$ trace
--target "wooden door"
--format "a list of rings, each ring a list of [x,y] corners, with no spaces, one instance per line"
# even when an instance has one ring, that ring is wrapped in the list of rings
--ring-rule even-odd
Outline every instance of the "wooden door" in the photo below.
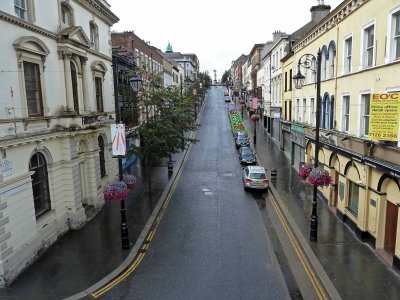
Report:
[[[334,185],[335,183],[334,190],[334,207],[337,207],[338,194],[339,186],[339,174],[336,170],[335,173],[335,178]]]
[[[395,247],[396,241],[397,223],[398,215],[398,207],[390,202],[388,200],[387,202],[386,216],[385,237],[384,246],[386,251],[390,253],[394,254]]]

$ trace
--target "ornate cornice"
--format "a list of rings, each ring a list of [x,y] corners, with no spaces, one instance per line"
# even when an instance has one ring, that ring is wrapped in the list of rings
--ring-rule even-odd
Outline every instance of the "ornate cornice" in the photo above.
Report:
[[[35,32],[42,35],[53,39],[57,39],[57,34],[54,33],[37,26],[21,19],[6,13],[2,11],[0,11],[0,20],[3,20],[7,22],[18,26],[29,30],[30,31]]]
[[[332,12],[318,24],[314,27],[301,39],[294,45],[294,51],[297,52],[328,31],[339,23],[346,18],[356,10],[369,1],[370,0],[349,0],[343,2]]]
[[[74,0],[74,1],[87,9],[92,12],[93,12],[100,18],[110,26],[118,22],[119,18],[108,8],[99,1],[97,0]]]

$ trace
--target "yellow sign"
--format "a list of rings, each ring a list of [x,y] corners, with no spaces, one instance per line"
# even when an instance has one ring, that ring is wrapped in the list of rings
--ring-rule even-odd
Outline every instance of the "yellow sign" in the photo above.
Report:
[[[399,141],[399,130],[400,108],[400,93],[387,93],[385,94],[371,94],[370,103],[369,133],[368,134],[369,138],[374,140]]]

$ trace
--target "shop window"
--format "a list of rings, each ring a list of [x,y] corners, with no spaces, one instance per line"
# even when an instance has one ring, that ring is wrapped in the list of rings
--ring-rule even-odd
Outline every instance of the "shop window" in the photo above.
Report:
[[[351,181],[349,181],[349,185],[348,202],[348,206],[347,208],[353,215],[358,216],[359,195],[359,186],[355,183]]]

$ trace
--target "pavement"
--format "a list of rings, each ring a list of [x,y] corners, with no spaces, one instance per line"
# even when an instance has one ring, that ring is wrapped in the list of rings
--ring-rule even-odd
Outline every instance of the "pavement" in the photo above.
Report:
[[[153,222],[159,213],[186,155],[186,151],[173,155],[174,167],[173,176],[169,176],[167,170],[167,160],[161,160],[154,165],[151,172],[152,182],[152,196],[148,197],[147,176],[138,159],[127,172],[138,177],[137,187],[130,193],[126,202],[129,238],[132,245],[131,250],[122,250],[120,231],[120,212],[118,203],[107,203],[102,210],[86,225],[79,230],[68,232],[23,273],[8,287],[0,290],[0,299],[79,299],[85,297],[103,284],[109,281],[132,262],[138,252],[142,242]],[[311,212],[312,187],[300,178],[284,153],[279,148],[279,144],[268,136],[259,121],[257,127],[257,144],[253,145],[257,152],[258,161],[268,169],[277,168],[277,179],[271,187],[270,192],[275,198],[318,276],[332,299],[399,299],[400,291],[400,277],[386,265],[370,246],[358,240],[351,229],[337,218],[332,210],[322,201],[318,201],[318,209],[319,225],[317,242],[310,242],[308,238],[310,225],[309,221]],[[246,113],[245,120],[252,141],[254,125]]]

